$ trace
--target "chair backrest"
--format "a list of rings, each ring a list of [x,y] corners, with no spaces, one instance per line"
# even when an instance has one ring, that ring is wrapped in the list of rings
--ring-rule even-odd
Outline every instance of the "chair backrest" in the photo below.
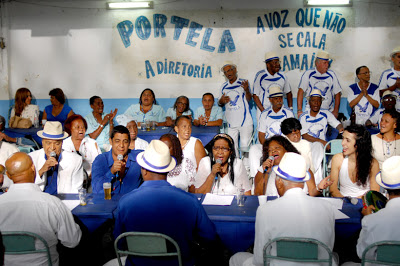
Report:
[[[5,248],[5,255],[19,255],[39,253],[46,253],[47,257],[48,265],[51,266],[52,264],[49,247],[46,241],[40,236],[34,233],[23,231],[3,231],[2,234],[3,244]],[[35,243],[36,239],[44,245],[44,248],[40,249],[36,249]]]
[[[18,145],[18,148],[20,152],[29,153],[35,151],[35,150],[32,146],[24,145]]]
[[[146,232],[127,232],[118,236],[114,243],[114,247],[117,255],[118,261],[120,266],[123,266],[120,257],[122,255],[130,255],[146,257],[171,257],[176,256],[179,264],[181,266],[182,264],[180,248],[179,247],[175,240],[168,236],[160,233]],[[125,239],[127,246],[127,250],[122,250],[118,248],[118,243],[121,239]],[[171,243],[175,250],[169,251],[168,249],[171,245]]]
[[[332,253],[328,246],[321,242],[315,239],[305,238],[283,237],[273,239],[267,243],[264,247],[263,251],[264,265],[269,265],[268,260],[280,260],[297,262],[301,262],[303,263],[308,262],[323,263],[323,262],[327,263],[331,266],[332,264]],[[319,259],[318,248],[321,247],[325,249],[328,256],[328,259]],[[276,244],[276,249],[277,255],[271,255],[272,244]]]
[[[400,265],[400,241],[380,241],[382,242],[377,242],[370,245],[365,249],[362,255],[362,260],[361,265],[365,265],[365,263],[373,263],[381,265]],[[366,257],[368,252],[376,247],[376,258],[374,259],[367,259]]]
[[[329,141],[324,147],[323,166],[323,174],[322,178],[324,178],[328,176],[330,172],[328,169],[328,161],[327,156],[331,156],[342,152],[343,150],[343,148],[341,144],[342,140],[340,139],[336,139]],[[327,152],[327,148],[329,144],[330,146],[330,152]]]

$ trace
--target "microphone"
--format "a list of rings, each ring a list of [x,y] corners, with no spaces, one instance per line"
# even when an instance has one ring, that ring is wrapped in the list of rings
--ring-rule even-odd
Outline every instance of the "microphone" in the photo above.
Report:
[[[55,151],[51,151],[50,156],[51,157],[56,158],[57,155]],[[51,170],[54,171],[54,166],[53,167],[52,165]]]
[[[268,159],[272,160],[273,163],[275,157],[273,156],[269,156]],[[267,166],[264,171],[264,173],[268,173],[267,172],[269,168]]]
[[[219,157],[216,161],[216,164],[222,164],[222,161]],[[216,182],[218,179],[218,174],[216,174],[215,179]]]
[[[122,161],[123,159],[123,155],[122,154],[118,154],[117,156],[117,160]],[[119,176],[119,170],[116,174],[117,179]]]

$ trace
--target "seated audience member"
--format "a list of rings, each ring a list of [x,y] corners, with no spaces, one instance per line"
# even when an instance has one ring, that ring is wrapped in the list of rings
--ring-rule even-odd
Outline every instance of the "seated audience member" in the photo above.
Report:
[[[174,129],[177,134],[178,138],[180,142],[184,157],[189,159],[196,165],[196,169],[198,168],[201,159],[206,156],[206,152],[202,143],[199,139],[191,136],[192,126],[190,117],[185,116],[179,116],[175,121],[175,125]]]
[[[399,120],[400,122],[400,114],[394,110],[384,112],[382,117],[380,121],[380,133],[372,136],[371,137],[373,152],[373,157],[377,160],[379,164],[380,170],[383,162],[387,159],[391,157],[396,155],[400,155],[400,135],[398,134],[400,131]]]
[[[299,119],[303,129],[301,131],[302,137],[306,140],[312,142],[318,142],[325,146],[327,142],[326,139],[326,135],[328,124],[334,128],[336,128],[339,132],[343,132],[343,127],[340,122],[336,119],[332,113],[326,110],[321,110],[321,105],[324,98],[321,93],[319,89],[313,89],[308,99],[310,109],[302,113]]]
[[[382,169],[376,177],[376,181],[382,188],[387,190],[389,200],[384,208],[373,214],[374,207],[371,205],[366,208],[368,209],[363,209],[363,214],[365,215],[361,222],[362,226],[357,245],[357,255],[361,258],[365,248],[374,243],[382,241],[400,241],[400,232],[398,229],[398,225],[400,218],[400,156],[393,156],[385,161],[382,166]],[[367,259],[375,259],[376,249],[372,249],[367,255]]]
[[[343,134],[342,145],[344,151],[333,156],[332,161],[331,173],[330,178],[333,183],[330,187],[330,192],[332,197],[361,197],[370,190],[379,191],[379,187],[374,178],[379,171],[379,165],[377,160],[372,155],[372,146],[370,134],[366,128],[360,125],[353,125],[346,128]],[[338,181],[341,187],[338,190]]]
[[[229,265],[234,266],[249,265],[255,265],[259,266],[263,265],[263,249],[266,243],[275,238],[284,237],[312,238],[320,241],[325,244],[332,250],[335,238],[335,223],[334,210],[331,204],[322,200],[307,196],[303,189],[305,182],[310,179],[310,175],[307,170],[305,159],[299,154],[288,152],[281,159],[279,165],[273,167],[273,171],[276,175],[273,180],[281,198],[275,200],[266,202],[257,209],[255,228],[255,232],[254,255],[243,252],[238,253],[231,257]],[[273,261],[275,265],[293,265],[293,262],[283,262]],[[327,258],[326,252],[318,254],[320,258]],[[276,254],[276,246],[272,246],[271,254]],[[312,264],[301,263],[301,265],[316,265]]]
[[[248,149],[248,144],[252,136],[253,130],[253,122],[248,102],[252,100],[252,95],[250,91],[250,86],[248,80],[238,78],[236,65],[231,62],[225,62],[221,69],[227,81],[222,84],[220,89],[218,105],[225,108],[225,116],[228,127],[226,133],[234,139],[236,156],[239,157],[239,147],[244,150]]]
[[[167,181],[172,185],[187,192],[195,193],[195,189],[194,184],[196,172],[196,165],[189,159],[184,157],[179,139],[174,135],[170,134],[166,134],[161,136],[160,140],[165,143],[168,147],[170,151],[170,155],[176,159],[176,167],[168,173],[167,177]]]
[[[280,162],[285,154],[289,152],[300,154],[296,148],[291,144],[289,140],[284,137],[280,136],[273,136],[265,141],[263,145],[263,152],[261,160],[262,164],[259,168],[257,173],[255,177],[255,184],[254,195],[279,196],[274,180],[275,180],[275,172],[271,170],[273,166],[279,165]],[[323,189],[327,188],[331,184],[325,179],[323,180],[316,186],[313,173],[309,170],[310,166],[307,163],[307,167],[309,174],[310,172],[310,177],[307,181],[304,187],[305,192],[312,196],[319,196]],[[271,157],[275,158],[272,161]]]
[[[281,69],[280,61],[278,55],[272,51],[265,54],[265,60],[266,68],[261,70],[256,74],[253,86],[253,100],[257,107],[257,114],[256,116],[259,120],[260,113],[267,109],[271,106],[270,101],[266,100],[269,98],[270,88],[274,86],[279,86],[283,91],[286,95],[289,108],[292,109],[293,103],[293,96],[291,90],[290,84],[284,72],[280,71]]]
[[[381,101],[382,105],[382,108],[377,109],[366,122],[365,124],[367,127],[372,126],[380,128],[380,122],[384,112],[390,112],[388,111],[397,110],[395,109],[396,103],[396,96],[391,93],[393,92],[389,91],[385,91],[383,94]]]
[[[64,125],[64,129],[70,136],[63,141],[62,146],[62,150],[70,152],[75,153],[81,156],[83,160],[83,169],[86,173],[89,180],[83,180],[88,184],[90,184],[91,177],[92,165],[95,159],[101,152],[95,140],[85,135],[87,127],[86,120],[80,115],[75,114],[67,118]]]
[[[114,127],[110,137],[110,142],[112,149],[108,152],[103,153],[96,157],[95,161],[93,162],[92,173],[92,183],[93,193],[104,193],[103,187],[103,183],[111,182],[112,187],[112,194],[125,194],[139,187],[141,181],[140,172],[140,168],[136,160],[136,156],[140,151],[129,149],[130,141],[130,134],[127,128],[121,125]]]
[[[53,195],[61,193],[78,193],[78,190],[83,186],[83,176],[82,157],[77,154],[62,150],[62,144],[64,139],[68,137],[67,133],[63,131],[62,127],[60,122],[52,121],[47,121],[43,130],[37,132],[37,135],[42,138],[42,142],[43,148],[39,150],[29,153],[30,158],[31,157],[36,169],[36,178],[35,183],[39,186],[41,190]]]
[[[19,150],[15,144],[11,144],[4,141],[0,134],[0,165],[4,167],[5,165],[6,160],[13,154],[17,152],[19,152]],[[0,182],[0,188],[9,188],[12,183],[12,182],[4,173],[1,175]]]
[[[217,134],[207,146],[209,147],[208,156],[201,159],[197,174],[195,180],[196,193],[200,193],[204,194],[209,193],[227,195],[235,195],[239,189],[244,189],[246,195],[251,195],[251,185],[247,175],[247,173],[242,160],[236,157],[234,150],[234,141],[228,134]]]
[[[40,188],[34,183],[36,174],[35,167],[31,159],[27,154],[19,152],[11,156],[6,163],[7,175],[13,180],[14,184],[9,188],[8,192],[0,196],[0,207],[1,211],[0,220],[0,231],[26,231],[34,233],[42,237],[48,243],[52,265],[59,265],[59,257],[57,251],[58,240],[63,245],[69,248],[73,248],[79,244],[82,235],[81,230],[75,222],[71,212],[63,202],[58,198],[42,192]],[[45,253],[37,253],[26,255],[5,255],[5,265],[47,265],[47,257]]]
[[[192,113],[190,109],[190,104],[189,99],[185,96],[179,96],[176,100],[173,107],[168,109],[166,115],[166,126],[173,126],[177,117],[184,115],[190,117],[188,118],[192,119]]]
[[[370,72],[367,66],[361,66],[356,69],[356,74],[359,81],[358,83],[355,83],[349,86],[348,92],[348,96],[347,96],[350,108],[354,108],[355,113],[356,117],[356,124],[364,125],[375,109],[379,107],[379,92],[378,87],[375,83],[370,83]]]
[[[148,121],[156,121],[158,126],[166,126],[166,121],[165,112],[161,106],[156,104],[156,98],[154,93],[151,89],[147,88],[141,92],[141,96],[140,94],[139,104],[133,104],[126,110],[124,114],[130,116],[137,122],[138,126],[141,126],[142,123]]]
[[[88,125],[87,130],[87,134],[91,137],[89,138],[95,139],[99,146],[102,152],[110,151],[111,147],[109,143],[109,138],[114,126],[114,122],[113,120],[117,113],[119,109],[116,109],[107,114],[103,112],[104,110],[104,104],[102,100],[99,96],[92,96],[89,101],[91,109],[94,110],[85,117]]]
[[[126,195],[119,201],[114,232],[115,237],[125,232],[155,232],[167,235],[176,241],[181,251],[183,265],[193,265],[195,252],[192,248],[193,239],[202,240],[207,246],[211,244],[216,237],[215,225],[211,222],[197,197],[172,186],[166,181],[168,172],[174,169],[176,163],[175,159],[170,156],[167,145],[158,140],[152,140],[145,151],[137,155],[137,161],[141,167],[141,170],[144,182],[138,189],[134,190]],[[125,265],[170,265],[173,261],[167,261],[167,264],[163,264],[153,258],[128,257]],[[177,260],[173,258],[175,265]]]
[[[134,150],[145,150],[145,149],[149,144],[148,142],[142,139],[137,136],[138,132],[137,124],[136,121],[132,120],[129,122],[128,122],[126,126],[130,133],[130,137],[131,141],[130,142],[129,149]]]
[[[260,116],[258,120],[258,137],[261,144],[263,144],[266,139],[275,135],[281,135],[281,122],[287,118],[294,117],[292,110],[283,106],[283,93],[280,87],[276,86],[269,88],[269,99],[271,106],[263,111]]]
[[[14,138],[9,136],[4,133],[5,125],[6,125],[5,118],[2,116],[0,116],[0,141],[4,141],[10,143],[14,143],[18,145],[27,145],[31,146],[36,147],[36,143],[33,141],[29,139],[24,137],[20,137]]]
[[[65,96],[63,92],[60,88],[54,88],[56,89],[52,89],[49,93],[50,97],[51,105],[46,106],[43,112],[42,123],[44,120],[44,125],[46,121],[57,121],[64,125],[65,120],[74,113],[72,109],[67,105],[65,103]]]
[[[214,97],[212,93],[205,93],[202,97],[202,106],[198,107],[195,112],[193,124],[196,126],[222,126],[223,120],[223,113],[222,108],[218,106],[214,106],[214,101],[215,101]]]
[[[39,107],[36,105],[32,105],[31,103],[32,99],[32,95],[29,89],[25,88],[20,88],[16,91],[15,98],[15,104],[11,111],[10,119],[15,116],[20,116],[18,117],[29,119],[34,127],[39,127]],[[11,124],[10,127],[12,127]]]
[[[393,66],[391,69],[386,70],[381,74],[379,86],[379,90],[381,94],[387,91],[391,91],[392,93],[397,99],[395,109],[396,107],[396,111],[400,112],[400,73],[399,75],[400,67],[400,46],[398,46],[393,49],[390,55]]]

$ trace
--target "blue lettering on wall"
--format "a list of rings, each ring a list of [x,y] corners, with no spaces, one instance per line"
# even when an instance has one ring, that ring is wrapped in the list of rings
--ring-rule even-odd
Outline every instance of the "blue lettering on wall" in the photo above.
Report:
[[[172,16],[171,19],[171,23],[174,24],[175,24],[174,36],[173,38],[174,40],[178,40],[180,36],[181,32],[183,28],[183,27],[187,27],[189,24],[189,20],[184,18],[182,18],[178,16]]]
[[[138,37],[143,40],[147,40],[150,37],[151,33],[151,25],[149,20],[145,16],[141,16],[137,18],[135,24],[136,32]]]
[[[161,37],[164,38],[166,37],[165,26],[165,25],[167,21],[167,17],[163,14],[155,14],[153,15],[154,27],[154,37],[156,38],[160,36],[161,33]]]
[[[149,79],[150,77],[150,73],[154,78],[155,74],[151,65],[148,59],[147,61],[146,59],[145,64],[146,74],[146,78]]]
[[[166,59],[163,61],[156,61],[155,65],[158,75],[167,75],[171,74],[190,77],[195,78],[212,78],[212,73],[211,66],[205,66],[205,64],[199,65],[195,65],[183,62],[177,61],[169,61]],[[149,79],[156,76],[154,69],[152,65],[149,60],[146,60],[145,63],[146,74],[146,78]],[[181,70],[182,65],[182,72]]]
[[[200,36],[200,34],[195,31],[200,31],[203,27],[203,25],[197,23],[192,21],[190,24],[190,25],[186,41],[185,43],[188,45],[195,47],[197,44],[197,42],[194,42],[192,39]]]
[[[264,33],[265,31],[265,29],[261,18],[260,15],[257,19],[257,34],[258,34],[262,33],[260,31],[261,28]]]
[[[209,45],[209,40],[211,36],[213,29],[211,28],[207,28],[204,34],[203,39],[201,44],[200,49],[210,52],[213,52],[215,49],[215,47]]]
[[[225,51],[225,47],[228,47],[229,52],[233,52],[236,50],[234,41],[230,32],[230,30],[224,30],[223,34],[222,35],[220,44],[218,49],[218,53],[224,53]]]
[[[126,48],[130,46],[131,45],[130,40],[130,36],[132,35],[133,29],[133,24],[131,21],[127,20],[118,23],[117,28],[120,35],[122,41],[125,47]]]

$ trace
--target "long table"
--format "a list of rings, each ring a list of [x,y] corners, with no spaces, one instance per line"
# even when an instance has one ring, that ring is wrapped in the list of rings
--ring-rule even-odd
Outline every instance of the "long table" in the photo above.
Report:
[[[220,127],[216,127],[192,126],[192,131],[191,135],[201,140],[204,146],[205,145],[210,141],[211,141],[214,136],[220,132]],[[149,142],[154,139],[159,139],[162,135],[167,134],[176,134],[176,133],[172,127],[157,127],[155,128],[157,129],[148,131],[140,130],[138,132],[138,137],[139,137]]]
[[[234,200],[230,206],[219,206],[203,205],[205,210],[210,218],[216,226],[217,232],[225,246],[233,253],[246,250],[253,245],[255,233],[255,218],[257,209],[259,205],[257,196],[245,196],[245,203],[243,207],[236,206],[236,200]],[[103,194],[90,194],[87,206],[78,206],[72,210],[72,213],[80,219],[88,228],[91,233],[108,219],[114,219],[118,202],[121,196],[117,195],[113,196],[112,200],[104,200]],[[340,243],[345,242],[351,237],[358,233],[361,228],[361,213],[362,203],[360,199],[354,206],[346,197],[343,201],[343,207],[341,211],[351,218],[336,220],[335,227],[335,234],[336,240]],[[65,200],[78,200],[78,194],[66,194],[57,196]],[[203,201],[204,195],[198,194],[198,200]]]

